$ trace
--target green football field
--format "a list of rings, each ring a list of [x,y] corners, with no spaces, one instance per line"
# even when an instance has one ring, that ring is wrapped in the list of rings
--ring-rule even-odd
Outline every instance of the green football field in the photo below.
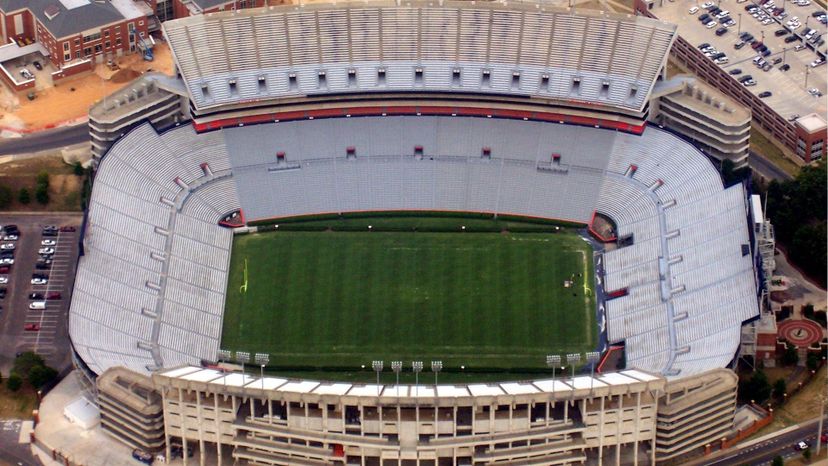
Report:
[[[593,351],[596,343],[595,302],[591,290],[594,278],[591,247],[574,232],[556,233],[474,233],[283,231],[236,236],[233,246],[221,349],[270,354],[270,367],[288,370],[350,371],[374,360],[384,360],[388,370],[391,360],[420,361],[442,360],[446,369],[462,366],[479,372],[545,367],[545,354]],[[242,289],[247,267],[247,291]]]

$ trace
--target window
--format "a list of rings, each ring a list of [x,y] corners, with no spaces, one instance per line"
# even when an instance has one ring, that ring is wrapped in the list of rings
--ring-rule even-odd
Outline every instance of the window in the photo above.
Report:
[[[96,54],[100,53],[102,50],[102,46],[101,44],[97,44],[94,46],[94,50]]]
[[[109,49],[111,47],[111,43],[108,41],[106,41],[105,44],[105,49]]]
[[[67,53],[65,53],[64,56],[64,61],[69,61],[71,58],[71,54]]]
[[[267,92],[267,87],[266,78],[263,74],[258,77],[258,92],[263,93]]]
[[[513,89],[519,88],[520,84],[520,72],[515,70],[512,74],[512,80],[511,85]]]
[[[144,21],[142,20],[141,19],[138,23],[139,26],[143,26],[144,25]]]
[[[630,89],[629,95],[629,99],[635,99],[637,95],[638,89],[636,86],[632,86]]]
[[[461,70],[458,68],[454,68],[452,71],[452,85],[460,85],[461,74]]]
[[[599,94],[602,97],[608,97],[609,89],[610,85],[609,81],[605,80],[603,80]]]
[[[110,30],[105,30],[104,32],[104,36],[107,37],[111,36],[110,35]]]
[[[81,57],[81,53],[80,51],[76,51],[75,53],[75,57],[76,59],[80,59]]]
[[[319,71],[318,74],[318,83],[317,83],[319,88],[323,88],[327,87],[326,78],[326,72],[324,71]]]
[[[90,47],[86,47],[85,49],[84,47],[84,56],[90,56],[92,53],[92,49]]]
[[[384,85],[386,81],[386,69],[384,68],[381,68],[377,69],[377,84],[380,85]]]
[[[202,94],[204,98],[209,98],[210,96],[209,89],[207,84],[202,84],[201,87]]]
[[[290,73],[288,77],[289,79],[289,89],[291,90],[295,90],[298,86],[297,77],[295,73]]]
[[[230,79],[228,82],[229,88],[231,95],[237,95],[238,93],[237,87],[237,83],[236,79]]]
[[[83,37],[83,41],[84,43],[98,40],[102,37],[101,36],[100,32],[99,32],[86,36]]]
[[[541,87],[542,89],[546,89],[549,87],[550,79],[549,75],[545,73],[541,75]]]
[[[122,41],[120,37],[117,37],[115,42],[116,46],[120,46],[122,43]]]
[[[63,45],[63,49],[64,51],[68,51],[70,50],[70,46],[69,42],[64,42]]]
[[[78,46],[80,45],[80,40],[79,38],[75,38],[74,41],[75,45]]]

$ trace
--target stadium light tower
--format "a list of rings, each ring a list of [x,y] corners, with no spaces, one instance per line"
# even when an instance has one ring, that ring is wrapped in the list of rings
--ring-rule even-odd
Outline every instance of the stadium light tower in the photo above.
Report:
[[[250,352],[240,351],[236,352],[236,360],[242,363],[242,375],[244,378],[245,370],[245,363],[250,362]]]
[[[575,365],[581,361],[581,355],[578,353],[568,353],[570,354],[566,354],[566,360],[567,364],[571,366],[572,370],[572,377],[574,380],[575,374]]]
[[[556,354],[557,355],[546,355],[546,361],[547,367],[551,367],[553,372],[553,376],[552,378],[554,382],[555,376],[556,368],[561,365],[561,356]]]
[[[595,367],[597,363],[600,359],[600,353],[595,351],[591,352],[586,352],[586,360],[590,365],[591,370],[590,387],[591,393],[593,389]]]
[[[412,364],[412,369],[415,374],[415,396],[419,395],[418,394],[418,378],[419,374],[423,369],[423,362],[421,361],[413,361]]]
[[[435,391],[438,380],[438,373],[442,370],[443,366],[443,365],[442,361],[438,360],[434,361],[431,361],[431,369],[434,373],[435,377]]]
[[[217,353],[217,360],[220,362],[225,362],[233,358],[232,357],[231,351],[227,350],[218,350]]]
[[[255,359],[256,363],[260,364],[260,378],[262,386],[262,390],[264,390],[264,369],[269,362],[269,354],[265,353],[255,353]]]
[[[376,372],[377,376],[377,394],[379,397],[380,393],[380,373],[382,372],[384,364],[383,361],[379,360],[376,360],[372,361],[372,367],[375,372]]]
[[[396,387],[397,397],[399,397],[399,379],[400,373],[402,369],[402,361],[392,361],[391,364],[392,371],[395,373],[396,377]]]

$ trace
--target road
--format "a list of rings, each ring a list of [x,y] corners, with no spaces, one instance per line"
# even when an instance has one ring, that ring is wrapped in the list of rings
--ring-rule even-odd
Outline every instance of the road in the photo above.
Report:
[[[57,148],[89,141],[89,132],[87,123],[83,123],[77,125],[42,131],[18,138],[11,138],[0,141],[0,155],[28,153]]]
[[[751,151],[748,158],[750,168],[755,172],[769,180],[775,179],[780,181],[793,179],[793,177],[776,166],[771,162],[753,151]]]
[[[694,461],[690,464],[702,464],[708,466],[755,465],[761,465],[770,464],[775,456],[781,456],[786,459],[799,455],[800,453],[794,450],[794,445],[800,441],[806,441],[811,447],[812,453],[815,453],[816,440],[816,432],[818,419],[813,419],[799,424],[799,428],[768,439],[763,442],[742,447],[737,446],[729,450],[712,455],[701,460]]]

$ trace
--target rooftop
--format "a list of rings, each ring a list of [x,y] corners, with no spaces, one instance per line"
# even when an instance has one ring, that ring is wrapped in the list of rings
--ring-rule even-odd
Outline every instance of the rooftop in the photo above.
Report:
[[[140,9],[128,4],[133,4],[132,0],[95,1],[85,0],[0,0],[0,11],[7,13],[27,9],[44,25],[55,38],[62,38],[95,29],[101,26],[129,19],[134,19],[142,16]]]
[[[825,119],[816,113],[812,113],[801,117],[796,120],[796,124],[802,128],[809,133],[814,133],[821,130],[825,130],[828,125]]]
[[[711,117],[724,124],[739,125],[749,122],[751,118],[751,113],[746,107],[735,101],[718,90],[698,79],[689,75],[679,75],[667,81],[658,82],[653,92],[656,96],[660,91],[662,95],[668,95],[671,100],[675,101],[704,115]]]

